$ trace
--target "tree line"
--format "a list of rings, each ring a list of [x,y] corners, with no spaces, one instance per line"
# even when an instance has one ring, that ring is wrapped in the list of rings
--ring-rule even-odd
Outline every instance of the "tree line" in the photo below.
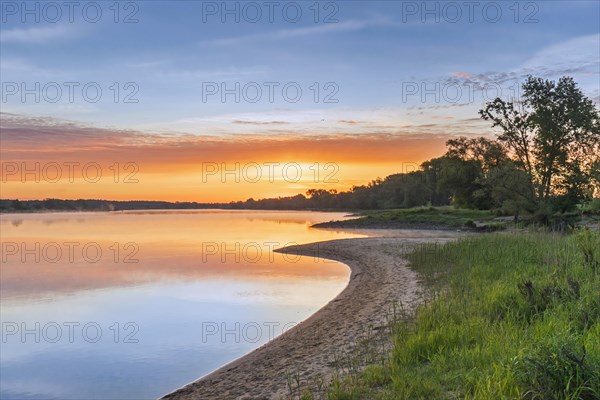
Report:
[[[422,163],[419,171],[395,174],[343,192],[318,189],[309,190],[306,195],[275,199],[249,200],[234,204],[242,208],[263,208],[374,209],[453,205],[462,208],[495,210],[518,217],[521,213],[564,213],[572,210],[579,204],[600,196],[600,115],[592,100],[586,97],[571,77],[560,78],[558,82],[530,76],[522,86],[522,98],[511,101],[496,98],[479,111],[480,116],[498,131],[494,139],[460,137],[448,140],[446,154]]]
[[[571,211],[579,204],[600,197],[600,114],[592,100],[586,97],[571,77],[562,77],[557,82],[529,76],[522,86],[523,97],[509,101],[498,98],[486,104],[479,112],[480,117],[489,122],[497,132],[493,139],[459,137],[447,141],[447,152],[442,156],[423,162],[417,171],[395,174],[340,192],[334,190],[312,189],[304,195],[224,203],[176,203],[149,201],[63,200],[54,199],[24,201],[12,200],[0,200],[0,210],[111,210],[221,208],[229,209],[346,210],[400,208],[453,205],[460,208],[495,210],[518,219],[523,213],[537,213],[544,215]]]

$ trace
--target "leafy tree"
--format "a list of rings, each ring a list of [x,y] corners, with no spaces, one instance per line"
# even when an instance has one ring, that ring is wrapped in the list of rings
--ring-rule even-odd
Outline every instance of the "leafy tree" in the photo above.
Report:
[[[487,173],[491,169],[500,165],[509,160],[505,150],[500,143],[481,137],[469,139],[465,136],[448,140],[446,144],[448,148],[445,157],[455,157],[465,161],[474,160],[479,162],[483,171]]]
[[[432,206],[437,206],[450,204],[452,193],[449,188],[439,183],[442,173],[442,168],[445,158],[446,157],[439,157],[427,161],[421,164],[424,178],[424,184],[431,192],[430,202]]]
[[[460,137],[455,139],[448,140],[446,144],[448,148],[445,157],[449,159],[456,159],[452,166],[454,173],[446,171],[446,179],[458,173],[462,174],[466,180],[453,178],[450,182],[444,182],[448,188],[453,187],[455,204],[482,209],[489,209],[499,205],[492,195],[492,189],[487,177],[496,169],[502,166],[510,160],[501,143],[482,137],[472,138]]]
[[[586,97],[570,77],[560,78],[558,82],[531,77],[523,84],[523,98],[517,102],[507,102],[499,98],[489,103],[479,112],[483,119],[492,121],[492,126],[501,128],[502,131],[498,137],[499,141],[510,149],[517,163],[530,177],[538,201],[545,201],[553,197],[569,198],[568,204],[572,205],[593,193],[594,177],[597,171],[600,137],[600,116],[592,101]]]
[[[452,202],[455,206],[463,208],[479,208],[474,193],[482,188],[480,181],[483,176],[483,172],[480,163],[475,160],[465,160],[455,157],[445,157],[442,161],[441,173],[438,182],[439,190],[444,191],[449,191],[452,196]]]
[[[506,162],[491,171],[486,180],[486,185],[495,204],[505,212],[515,216],[515,221],[518,221],[520,214],[524,211],[533,212],[536,207],[535,195],[528,174],[522,169],[518,168],[516,164],[512,162]]]
[[[309,189],[306,194],[313,203],[313,207],[324,208],[333,208],[333,201],[337,192],[336,190],[330,190],[330,191],[322,189]]]

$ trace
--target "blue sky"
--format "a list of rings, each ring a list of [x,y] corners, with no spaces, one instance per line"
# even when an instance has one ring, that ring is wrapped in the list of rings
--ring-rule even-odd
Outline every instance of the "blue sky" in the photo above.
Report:
[[[265,122],[289,121],[298,130],[357,133],[366,128],[322,121],[370,121],[369,126],[413,126],[452,116],[468,118],[484,103],[480,92],[469,85],[490,82],[488,90],[497,84],[508,87],[528,73],[553,78],[566,74],[574,76],[590,97],[599,97],[600,1],[475,2],[454,2],[346,1],[317,3],[320,12],[315,23],[315,2],[275,2],[271,22],[267,3],[176,1],[120,2],[117,17],[113,1],[97,2],[103,14],[97,23],[88,22],[95,17],[95,7],[83,1],[74,10],[72,23],[66,7],[61,4],[62,17],[52,24],[56,10],[40,8],[40,21],[36,23],[34,14],[22,15],[21,2],[3,2],[1,36],[3,112],[67,119],[103,126],[162,131],[178,131],[207,134],[255,132],[253,126],[264,132]],[[228,95],[223,103],[218,92],[203,99],[203,86],[212,82],[232,88],[254,82],[261,87],[262,97],[254,103]],[[18,93],[7,95],[7,83],[25,83],[30,88],[56,81],[64,91],[55,104],[45,100],[56,96],[50,85],[38,104],[31,94],[23,102]],[[103,92],[97,104],[85,100],[79,88],[88,82],[97,82]],[[303,90],[298,103],[286,102],[281,88],[292,81]],[[445,101],[442,90],[455,90],[447,84],[453,81],[463,92],[455,103]],[[72,104],[64,82],[78,82]],[[441,98],[436,101],[434,93],[422,98],[422,88],[437,88]],[[272,103],[265,82],[277,82]],[[222,16],[223,7],[239,10],[237,23],[233,14]],[[138,103],[124,103],[124,95],[132,93]],[[114,104],[115,82],[119,84],[118,102]],[[257,8],[263,13],[256,23],[252,22]],[[247,98],[254,98],[258,94],[250,86]],[[337,103],[323,102],[328,93]],[[295,18],[297,8],[302,9],[302,17]],[[135,23],[123,23],[126,15]],[[320,89],[316,100],[315,81]],[[503,95],[512,93],[505,87]]]

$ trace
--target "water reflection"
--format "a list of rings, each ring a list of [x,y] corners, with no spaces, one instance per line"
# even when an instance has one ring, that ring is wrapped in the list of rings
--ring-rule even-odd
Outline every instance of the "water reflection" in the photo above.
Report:
[[[0,270],[2,335],[1,398],[153,398],[188,382],[264,343],[286,325],[301,321],[334,297],[346,284],[349,270],[335,262],[275,253],[271,249],[291,244],[358,236],[345,233],[311,229],[311,224],[344,217],[333,213],[186,210],[182,211],[2,215],[0,219],[2,234],[2,266]],[[258,339],[243,330],[250,326],[256,333],[256,325],[263,329]],[[236,332],[223,338],[220,329]]]

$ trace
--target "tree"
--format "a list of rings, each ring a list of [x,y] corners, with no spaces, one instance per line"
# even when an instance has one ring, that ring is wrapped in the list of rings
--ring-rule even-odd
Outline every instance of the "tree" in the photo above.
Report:
[[[558,82],[531,77],[523,84],[523,98],[517,102],[506,102],[498,97],[479,112],[482,118],[491,121],[493,127],[500,127],[502,131],[497,139],[510,149],[516,162],[530,177],[538,201],[545,201],[553,197],[569,197],[571,206],[593,192],[594,176],[599,155],[600,131],[600,116],[592,101],[586,97],[571,77],[561,77]]]
[[[336,190],[313,189],[309,189],[306,194],[311,201],[313,206],[320,208],[331,208],[333,205],[333,200],[337,194]]]
[[[497,168],[493,169],[487,177],[486,184],[493,200],[504,212],[509,213],[515,216],[516,223],[522,211],[533,212],[536,207],[535,197],[528,174],[522,169],[518,168],[516,164],[512,162],[506,162]]]
[[[509,161],[506,151],[499,142],[480,137],[470,139],[466,137],[460,137],[448,140],[446,144],[448,149],[442,161],[441,189],[451,190],[453,198],[453,203],[460,206],[487,209],[494,207],[495,203],[492,197],[490,186],[487,182],[488,176],[491,172]]]
[[[481,180],[483,177],[483,171],[480,164],[477,160],[463,160],[457,157],[443,157],[441,171],[438,181],[438,189],[441,191],[449,191],[452,196],[452,202],[455,206],[463,208],[483,208],[479,203],[475,197],[475,193],[482,188]]]
[[[452,196],[452,192],[448,188],[441,185],[439,183],[442,173],[442,169],[445,157],[439,157],[427,161],[421,164],[424,178],[424,185],[430,189],[431,193],[431,200],[430,198],[431,205],[437,206],[449,204]]]
[[[592,183],[592,197],[595,197],[600,198],[600,160],[595,160],[592,165],[591,167]],[[598,149],[598,153],[600,153],[600,149]]]
[[[479,162],[483,171],[486,173],[491,169],[500,165],[509,160],[505,150],[499,142],[480,137],[469,139],[466,137],[462,136],[456,139],[451,139],[446,142],[448,149],[445,157],[455,157],[465,161],[474,160]]]

